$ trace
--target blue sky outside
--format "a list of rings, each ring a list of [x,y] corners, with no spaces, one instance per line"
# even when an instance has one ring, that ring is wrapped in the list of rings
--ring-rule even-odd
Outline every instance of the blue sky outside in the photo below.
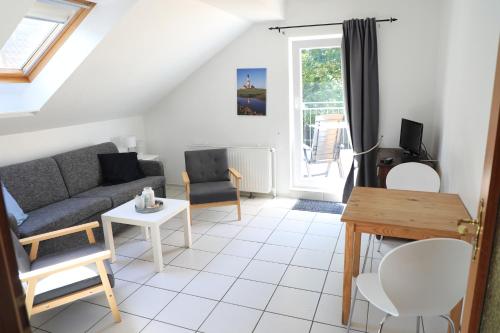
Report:
[[[250,75],[250,79],[252,83],[256,88],[260,88],[265,89],[266,87],[266,68],[243,68],[241,69],[237,69],[237,85],[239,90],[244,85],[248,74]]]

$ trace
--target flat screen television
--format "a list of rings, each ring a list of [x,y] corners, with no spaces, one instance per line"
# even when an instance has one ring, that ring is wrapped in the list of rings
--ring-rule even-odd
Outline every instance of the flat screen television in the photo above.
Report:
[[[420,156],[421,150],[422,139],[423,131],[423,124],[410,120],[403,118],[401,124],[400,141],[399,146],[413,155]]]

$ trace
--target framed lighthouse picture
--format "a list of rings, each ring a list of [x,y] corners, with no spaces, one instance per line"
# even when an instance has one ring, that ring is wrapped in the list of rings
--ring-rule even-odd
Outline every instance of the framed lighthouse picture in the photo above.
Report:
[[[241,68],[237,70],[237,115],[245,115],[266,116],[266,84],[267,68]]]

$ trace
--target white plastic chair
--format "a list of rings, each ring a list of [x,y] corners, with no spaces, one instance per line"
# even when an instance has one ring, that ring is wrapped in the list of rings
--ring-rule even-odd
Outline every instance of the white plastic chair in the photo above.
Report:
[[[386,185],[387,189],[409,190],[414,191],[435,192],[439,192],[440,186],[440,178],[437,172],[432,168],[426,164],[414,162],[409,162],[400,164],[391,169],[387,175],[386,180]],[[380,252],[383,239],[381,235],[377,251]]]
[[[386,180],[386,187],[389,189],[410,190],[414,191],[435,192],[439,192],[440,186],[440,178],[437,172],[432,168],[426,164],[414,162],[409,162],[400,164],[391,169],[387,175]]]
[[[412,242],[393,249],[382,259],[379,269],[379,273],[372,273],[360,274],[356,280],[357,288],[368,301],[386,314],[380,324],[378,332],[381,333],[385,322],[390,317],[413,316],[417,318],[417,332],[419,332],[421,322],[423,328],[423,316],[440,316],[448,321],[452,333],[456,332],[453,322],[448,314],[451,310],[465,295],[472,248],[470,244],[464,241],[453,239],[436,238]],[[350,330],[351,317],[349,320],[348,333]],[[350,317],[354,314],[351,310]]]

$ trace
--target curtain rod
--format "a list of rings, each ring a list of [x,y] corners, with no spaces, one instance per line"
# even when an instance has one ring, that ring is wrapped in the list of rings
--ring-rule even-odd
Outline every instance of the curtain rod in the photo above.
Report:
[[[337,22],[333,23],[314,24],[304,25],[285,26],[281,26],[269,27],[269,30],[278,30],[278,32],[281,32],[281,30],[289,29],[302,28],[312,27],[327,26],[341,25],[344,23],[342,22]],[[391,23],[396,21],[399,19],[395,18],[392,17],[387,19],[381,19],[375,21],[377,22],[387,22]]]

